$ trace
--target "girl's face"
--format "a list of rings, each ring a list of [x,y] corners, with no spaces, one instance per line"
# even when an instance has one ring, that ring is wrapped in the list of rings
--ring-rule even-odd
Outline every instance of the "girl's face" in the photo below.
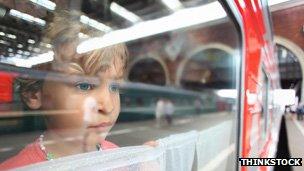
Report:
[[[118,71],[113,64],[110,68],[103,72],[98,73],[97,76],[100,82],[98,85],[94,84],[87,80],[77,81],[69,83],[49,81],[45,81],[41,93],[41,108],[44,110],[54,110],[56,114],[48,115],[48,129],[67,129],[65,128],[80,129],[85,131],[93,131],[106,135],[115,123],[120,111],[120,102],[119,89],[118,85],[122,77],[121,71]],[[71,68],[67,67],[68,74],[84,74],[80,71],[72,67]]]

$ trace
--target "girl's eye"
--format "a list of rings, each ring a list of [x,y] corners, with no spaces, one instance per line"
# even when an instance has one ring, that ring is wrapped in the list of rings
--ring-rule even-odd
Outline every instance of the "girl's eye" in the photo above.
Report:
[[[93,89],[93,85],[88,83],[82,82],[84,83],[80,83],[76,84],[76,87],[81,90],[85,91]]]
[[[111,92],[119,92],[119,85],[116,83],[111,83],[109,86],[110,93]]]

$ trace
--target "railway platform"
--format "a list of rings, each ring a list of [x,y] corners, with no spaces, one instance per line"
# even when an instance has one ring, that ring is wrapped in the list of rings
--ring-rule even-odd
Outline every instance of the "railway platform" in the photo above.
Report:
[[[286,117],[286,126],[287,130],[288,144],[289,148],[290,156],[294,158],[303,158],[304,160],[304,121],[300,121],[296,119],[296,115],[294,114],[288,114]],[[304,166],[300,167],[294,167],[293,170],[296,171],[302,171],[304,170]]]

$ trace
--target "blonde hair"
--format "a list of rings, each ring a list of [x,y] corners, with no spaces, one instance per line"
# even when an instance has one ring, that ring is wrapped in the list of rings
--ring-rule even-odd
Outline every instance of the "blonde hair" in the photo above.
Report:
[[[48,26],[46,30],[44,40],[51,44],[52,44],[54,53],[54,61],[46,64],[34,67],[40,70],[55,71],[64,72],[64,69],[66,69],[66,65],[71,66],[80,70],[86,75],[91,76],[101,71],[107,70],[113,64],[115,68],[119,67],[118,71],[123,71],[126,69],[128,58],[128,52],[126,46],[123,44],[119,44],[99,49],[94,50],[90,52],[82,54],[76,54],[76,48],[78,44],[85,40],[85,39],[79,37],[79,32],[90,37],[101,36],[105,33],[97,30],[94,30],[88,26],[80,23],[80,19],[81,13],[74,11],[69,12],[67,11],[57,11],[54,15],[52,22]],[[37,91],[42,85],[42,81],[31,79],[19,79],[20,89],[21,93],[25,91]]]
[[[62,11],[55,14],[53,21],[49,26],[46,33],[46,37],[50,40],[53,46],[53,50],[55,54],[55,62],[63,63],[66,62],[72,63],[80,66],[86,74],[91,75],[96,74],[98,71],[106,69],[112,64],[116,64],[116,62],[120,61],[122,65],[123,69],[125,69],[127,64],[128,51],[124,44],[118,44],[111,46],[99,49],[94,50],[90,52],[80,55],[76,53],[76,47],[80,42],[84,40],[79,37],[79,32],[90,37],[102,36],[104,33],[100,31],[93,30],[86,25],[80,23],[80,13],[74,11],[70,12]],[[72,49],[72,54],[66,54],[66,49],[62,48],[68,46]]]

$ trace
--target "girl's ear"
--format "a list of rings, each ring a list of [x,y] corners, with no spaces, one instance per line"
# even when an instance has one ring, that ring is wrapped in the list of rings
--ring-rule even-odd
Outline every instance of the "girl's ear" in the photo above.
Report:
[[[40,108],[42,104],[41,95],[41,91],[39,90],[37,91],[32,91],[24,92],[22,93],[22,97],[27,106],[31,109],[38,109]]]

